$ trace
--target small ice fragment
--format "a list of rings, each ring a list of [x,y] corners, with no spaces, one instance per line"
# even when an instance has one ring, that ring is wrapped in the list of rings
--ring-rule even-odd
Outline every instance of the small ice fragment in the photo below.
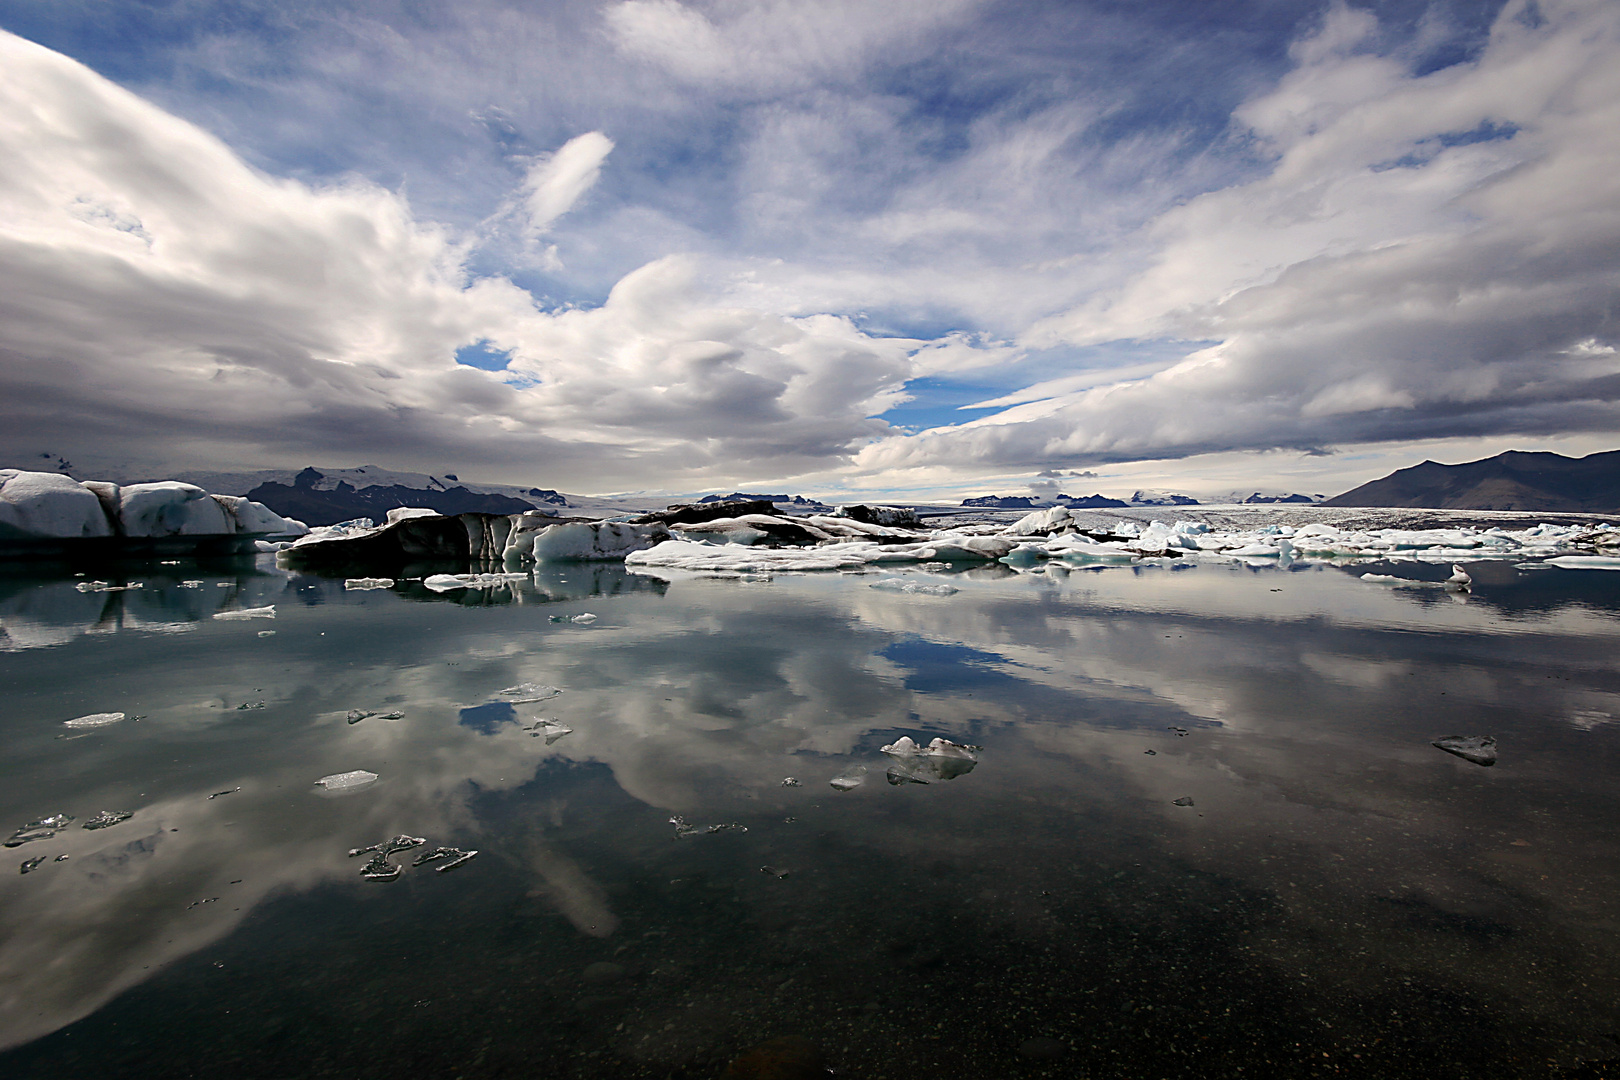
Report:
[[[212,617],[216,620],[242,620],[266,618],[276,618],[276,613],[274,604],[262,607],[242,609],[215,613]]]
[[[796,787],[801,786],[800,781],[794,777],[786,777],[781,782],[781,786],[786,787]]]
[[[592,613],[586,612],[571,618],[571,622],[577,624],[588,624],[597,621],[597,616]]]
[[[1445,585],[1449,590],[1466,592],[1470,590],[1473,578],[1460,566],[1453,563],[1451,576],[1446,580]]]
[[[701,835],[707,835],[727,831],[748,831],[745,827],[737,823],[725,823],[706,826],[691,826],[679,815],[670,817],[669,822],[675,826],[676,833],[675,839],[683,839]]]
[[[1431,745],[1442,750],[1481,766],[1493,766],[1497,759],[1497,746],[1495,737],[1488,736],[1449,736],[1434,741]]]
[[[132,817],[134,812],[126,811],[103,811],[82,823],[81,828],[89,830],[99,830],[118,824]]]
[[[233,788],[213,793],[208,796],[209,800],[234,793],[241,790],[240,786]]]
[[[466,851],[458,848],[441,846],[432,851],[419,854],[412,863],[412,866],[419,866],[441,860],[450,860],[435,868],[437,872],[443,873],[465,864],[477,856],[478,850]]]
[[[15,847],[32,841],[54,837],[57,831],[65,827],[75,819],[73,815],[59,813],[28,823],[21,827],[4,843],[4,847]]]
[[[53,861],[59,863],[69,860],[70,854],[64,853],[57,856]]]
[[[1143,752],[1149,756],[1156,756],[1157,751],[1152,749],[1148,749]]]
[[[380,714],[377,718],[382,720],[395,721],[403,719],[405,714],[401,711],[392,711]]]
[[[206,583],[201,580],[192,579],[190,580],[185,580],[179,583],[179,587],[189,589],[199,589]]]
[[[501,690],[498,696],[508,698],[515,703],[535,702],[546,700],[559,695],[564,691],[550,685],[533,683],[524,683],[519,685]]]
[[[121,586],[114,586],[102,581],[76,582],[75,589],[83,593],[100,592],[120,592],[143,588],[143,582],[134,582]]]
[[[1178,737],[1182,737],[1188,734],[1188,729],[1180,726],[1170,726],[1166,729],[1176,733]]]
[[[779,879],[789,876],[790,871],[786,869],[778,868],[766,865],[760,867],[761,872],[772,876]]]
[[[1191,807],[1195,805],[1194,800],[1190,797],[1181,797],[1173,800],[1173,805],[1181,807]]]
[[[426,844],[426,839],[400,834],[387,841],[365,847],[352,849],[348,853],[350,858],[365,854],[373,854],[372,858],[361,868],[361,876],[367,880],[378,881],[390,881],[399,877],[403,868],[390,862],[387,856]]]
[[[953,586],[941,583],[929,584],[897,578],[887,578],[871,584],[870,588],[916,595],[925,595],[942,597],[952,595],[960,591]]]
[[[122,712],[111,712],[90,714],[65,721],[63,726],[74,729],[89,728],[97,728],[121,722],[126,718],[126,714]]]
[[[868,771],[866,765],[859,765],[832,779],[829,784],[839,791],[847,791],[857,787],[864,783],[865,776]]]
[[[352,709],[346,713],[346,720],[347,724],[352,725],[377,714],[371,711]]]
[[[574,733],[572,729],[554,720],[544,720],[538,719],[535,724],[526,729],[533,737],[544,737],[546,745],[550,745],[566,735]]]
[[[275,636],[277,632],[273,630],[258,631],[256,636],[263,638],[273,636]]]
[[[363,770],[355,770],[322,777],[313,783],[317,786],[323,787],[328,791],[346,790],[360,787],[375,782],[378,778],[378,774]]]
[[[343,586],[346,591],[361,591],[389,589],[395,585],[395,579],[385,578],[362,577],[345,579]]]
[[[39,856],[23,861],[20,865],[19,873],[25,875],[29,873],[37,867],[47,861],[47,856]]]

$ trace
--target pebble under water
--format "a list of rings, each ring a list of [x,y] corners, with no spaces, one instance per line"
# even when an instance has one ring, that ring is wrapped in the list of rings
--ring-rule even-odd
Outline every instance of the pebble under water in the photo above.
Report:
[[[894,575],[819,573],[666,579],[584,564],[439,593],[405,578],[346,584],[251,562],[140,567],[141,587],[75,588],[75,580],[0,579],[0,835],[12,837],[0,883],[0,1075],[17,1078],[144,1077],[846,1077],[1578,1077],[1620,1068],[1620,667],[1620,573],[1470,564],[1473,593],[1381,587],[1381,576],[1443,582],[1449,564],[1164,565],[908,572],[913,589],[867,587]],[[274,607],[276,633],[213,615]],[[119,712],[128,720],[64,729],[69,721]]]

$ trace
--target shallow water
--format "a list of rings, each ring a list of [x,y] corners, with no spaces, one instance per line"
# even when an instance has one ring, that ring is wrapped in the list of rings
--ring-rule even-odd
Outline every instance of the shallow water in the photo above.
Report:
[[[1256,569],[1232,564],[915,575],[959,588],[946,597],[869,588],[882,575],[780,574],[768,581],[658,580],[604,565],[546,570],[532,583],[435,594],[413,583],[364,592],[252,563],[141,567],[141,590],[83,594],[68,581],[0,579],[0,832],[62,812],[77,819],[52,837],[5,850],[0,892],[0,1071],[7,1076],[716,1077],[733,1057],[777,1035],[806,1037],[843,1076],[1572,1076],[1619,1055],[1620,843],[1620,574],[1474,565],[1475,594],[1361,582],[1366,571],[1442,579],[1449,567],[1371,565]],[[882,746],[904,736],[981,745],[977,767],[948,779],[888,784]],[[372,882],[349,852],[399,836],[426,842],[387,856],[403,873]],[[1429,745],[1443,735],[1495,736],[1500,762],[1484,769]],[[411,861],[442,846],[479,853],[445,874]],[[564,690],[548,700],[515,704],[500,692],[531,682]],[[356,770],[379,779],[331,792],[313,781]],[[215,620],[215,612],[269,606],[275,619]],[[126,720],[80,730],[66,720],[115,711]],[[98,831],[80,827],[103,810],[135,815]],[[865,765],[863,783],[841,792],[828,783]]]

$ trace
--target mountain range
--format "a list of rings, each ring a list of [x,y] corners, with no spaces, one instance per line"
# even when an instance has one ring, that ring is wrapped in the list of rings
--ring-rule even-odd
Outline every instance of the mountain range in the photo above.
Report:
[[[1452,465],[1427,461],[1362,485],[1321,503],[1330,507],[1396,507],[1442,509],[1605,513],[1620,512],[1620,449],[1576,458],[1549,452],[1508,451],[1490,458]]]

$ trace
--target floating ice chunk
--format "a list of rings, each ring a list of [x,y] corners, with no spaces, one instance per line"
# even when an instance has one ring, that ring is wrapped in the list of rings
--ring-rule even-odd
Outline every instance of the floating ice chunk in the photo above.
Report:
[[[180,582],[178,587],[188,589],[201,589],[205,584],[204,580],[197,579],[188,579]]]
[[[1495,737],[1488,736],[1449,736],[1436,740],[1430,745],[1481,766],[1493,766],[1497,759],[1497,745]]]
[[[933,739],[927,747],[921,747],[908,736],[903,736],[895,742],[880,748],[882,752],[900,760],[890,771],[890,782],[898,784],[904,781],[927,783],[934,779],[949,780],[973,771],[978,762],[974,752],[978,747],[956,743],[940,738]],[[900,779],[893,778],[898,774]]]
[[[395,585],[395,579],[385,578],[362,577],[345,579],[343,586],[346,591],[364,591],[390,589]]]
[[[1579,569],[1620,570],[1620,557],[1602,556],[1563,555],[1545,560],[1546,565],[1556,566],[1562,569]]]
[[[127,820],[133,816],[133,812],[127,811],[104,811],[103,811],[82,823],[81,828],[89,830],[98,830],[113,826]]]
[[[82,593],[113,593],[144,588],[144,582],[134,582],[120,586],[115,586],[103,581],[96,580],[75,583],[74,589]]]
[[[1195,805],[1194,800],[1190,797],[1181,797],[1173,800],[1173,805],[1180,807],[1191,807]]]
[[[235,533],[235,519],[228,518],[225,508],[200,487],[175,481],[161,482],[123,486],[119,489],[119,514],[125,535],[131,537],[160,537],[182,535],[214,535]]]
[[[4,847],[15,847],[32,841],[53,838],[59,830],[64,828],[75,819],[73,815],[58,813],[28,823],[22,826],[4,843]]]
[[[327,775],[315,781],[314,784],[330,792],[355,789],[375,782],[378,778],[378,774],[363,770],[356,770],[347,772]]]
[[[1361,575],[1359,580],[1372,584],[1401,584],[1407,581],[1397,576],[1371,573],[1365,573]]]
[[[955,743],[938,737],[934,738],[926,747],[921,747],[908,736],[903,736],[895,742],[880,748],[881,752],[895,756],[908,756],[929,755],[977,761],[974,752],[980,748],[972,745]]]
[[[275,636],[277,632],[273,630],[266,630],[264,631],[259,631],[256,636],[263,638]]]
[[[529,580],[529,575],[525,573],[493,573],[489,574],[439,574],[427,576],[423,580],[423,586],[434,592],[443,592],[469,588],[490,588]]]
[[[1444,583],[1447,588],[1456,591],[1469,591],[1472,583],[1472,577],[1460,566],[1453,563],[1451,576]]]
[[[830,782],[831,786],[840,791],[848,791],[863,784],[868,770],[866,765],[859,765],[833,778]]]
[[[1024,536],[1047,535],[1070,524],[1071,518],[1069,507],[1057,506],[1047,509],[1033,512],[1021,518],[1003,531],[1006,536]]]
[[[524,683],[519,685],[501,690],[497,696],[508,698],[514,703],[536,702],[547,700],[564,692],[560,689],[546,684]]]
[[[530,727],[525,729],[534,737],[543,737],[547,746],[551,745],[563,737],[573,733],[573,729],[553,720],[539,720]]]
[[[728,831],[748,831],[745,827],[737,823],[725,823],[706,826],[691,826],[680,815],[674,815],[668,821],[675,826],[675,839],[683,839],[701,835],[708,835]]]
[[[351,858],[366,854],[374,855],[360,870],[362,878],[373,881],[390,881],[399,877],[403,868],[390,862],[388,856],[395,853],[412,849],[426,843],[426,839],[401,834],[389,840],[362,848],[351,849],[348,854]]]
[[[405,714],[401,711],[392,711],[380,714],[376,718],[387,721],[397,721],[403,719]]]
[[[20,865],[19,873],[25,875],[29,873],[37,867],[47,861],[48,856],[39,856],[22,861]]]
[[[104,537],[112,535],[113,530],[100,500],[92,490],[70,477],[55,473],[0,469],[0,535],[31,537],[69,538]]]
[[[597,615],[587,612],[573,617],[570,621],[576,624],[588,624],[597,621]]]
[[[790,871],[786,869],[765,865],[760,867],[760,872],[764,873],[779,879],[783,879],[790,875]]]
[[[794,777],[786,777],[781,782],[781,786],[786,787],[797,787],[801,786],[800,781]]]
[[[882,590],[918,595],[949,596],[958,592],[958,588],[942,583],[930,584],[898,578],[888,578],[872,583],[869,587]]]
[[[63,726],[73,729],[98,728],[121,722],[127,717],[122,711],[90,714],[65,721]]]
[[[469,862],[479,854],[478,850],[465,851],[460,848],[440,846],[431,851],[420,854],[412,861],[412,866],[420,866],[435,862],[444,861],[443,865],[435,867],[436,872],[445,873]]]
[[[242,620],[268,618],[276,618],[276,610],[274,605],[214,613],[213,620]]]
[[[348,725],[352,725],[356,724],[367,718],[376,715],[376,712],[356,709],[351,709],[347,713],[345,718]]]

